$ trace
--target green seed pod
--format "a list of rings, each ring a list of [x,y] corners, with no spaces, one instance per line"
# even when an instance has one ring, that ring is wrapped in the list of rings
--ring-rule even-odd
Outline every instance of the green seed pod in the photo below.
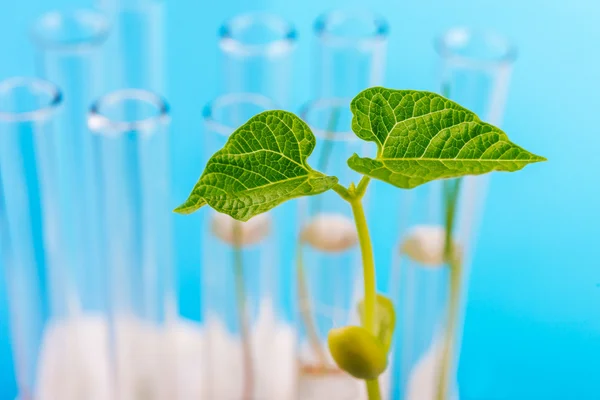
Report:
[[[377,378],[380,374],[384,372],[387,366],[387,355],[383,345],[379,341],[376,337],[371,334],[364,328],[357,326],[349,326],[330,330],[328,337],[328,341],[329,349],[338,367],[356,378],[368,380]]]

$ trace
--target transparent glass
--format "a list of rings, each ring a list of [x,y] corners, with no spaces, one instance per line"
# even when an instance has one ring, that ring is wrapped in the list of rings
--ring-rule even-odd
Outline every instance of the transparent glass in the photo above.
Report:
[[[96,0],[96,4],[100,10],[108,15],[111,25],[111,30],[106,44],[104,48],[104,61],[103,66],[107,76],[106,85],[106,90],[116,90],[124,88],[133,88],[147,90],[159,93],[165,93],[165,69],[166,65],[165,44],[165,12],[166,2],[162,0]]]
[[[54,219],[47,248],[54,264],[61,264],[68,272],[76,293],[77,309],[79,313],[92,313],[105,312],[107,307],[103,255],[100,230],[99,195],[95,178],[92,145],[92,136],[86,126],[86,113],[90,103],[102,91],[102,74],[100,63],[100,48],[107,36],[109,27],[107,19],[101,14],[92,10],[79,9],[67,12],[50,12],[41,16],[32,27],[32,38],[36,47],[38,75],[58,85],[64,96],[61,113],[55,118],[58,134],[45,137],[45,144],[50,149],[48,162],[53,165],[49,175],[49,188],[45,201],[45,211]]]
[[[60,264],[51,265],[50,257],[45,246],[44,233],[51,233],[58,223],[44,210],[42,199],[47,197],[53,165],[47,158],[53,153],[47,142],[60,134],[54,121],[62,101],[62,95],[56,86],[46,81],[33,78],[11,78],[0,83],[0,231],[2,235],[2,263],[5,270],[11,319],[12,344],[19,395],[24,399],[48,399],[52,396],[44,390],[47,385],[61,386],[67,396],[72,395],[79,383],[68,379],[65,369],[55,363],[57,359],[53,354],[66,358],[74,357],[81,348],[76,336],[58,328],[59,324],[73,309],[73,291],[66,267]]]
[[[291,322],[288,290],[280,284],[290,272],[279,261],[281,241],[290,236],[275,221],[288,214],[289,206],[285,204],[267,213],[259,215],[243,223],[207,208],[202,210],[203,216],[202,312],[206,337],[206,398],[239,400],[237,399],[294,399],[295,357],[295,335]],[[223,146],[232,132],[256,113],[275,108],[272,100],[257,94],[228,94],[218,98],[206,106],[203,114],[206,128],[205,139],[205,149],[208,157]]]
[[[457,399],[459,395],[456,379],[456,373],[459,357],[470,266],[486,194],[488,179],[485,175],[431,183],[405,193],[402,199],[402,214],[399,221],[402,231],[400,242],[396,249],[396,259],[390,280],[391,292],[397,306],[398,331],[395,338],[397,351],[394,366],[394,399],[419,400],[440,400]],[[516,51],[506,39],[492,32],[478,32],[463,28],[455,28],[447,32],[437,40],[436,45],[442,64],[442,93],[479,114],[480,118],[494,124],[500,124],[507,95],[509,78]]]
[[[171,248],[170,216],[173,208],[169,198],[168,137],[169,107],[161,97],[151,92],[134,89],[125,89],[107,94],[92,104],[88,116],[88,126],[94,134],[99,189],[101,196],[106,248],[106,265],[108,284],[111,355],[114,359],[118,397],[130,399],[169,399],[174,398],[177,389],[175,355],[168,339],[176,318],[176,306]]]
[[[337,10],[321,15],[316,21],[314,27],[317,43],[315,54],[314,89],[314,98],[352,98],[362,90],[366,88],[383,84],[386,58],[389,26],[385,19],[366,10],[349,11]]]
[[[338,369],[330,356],[327,345],[327,335],[330,329],[359,323],[357,309],[363,290],[362,267],[356,230],[350,206],[332,190],[318,196],[304,198],[299,201],[299,217],[301,224],[293,251],[296,261],[295,265],[298,303],[297,329],[300,335],[298,356],[300,365],[298,391],[299,399],[336,399],[363,398],[366,393],[363,382],[355,379]],[[359,182],[361,176],[347,167],[347,160],[354,152],[366,157],[374,154],[374,147],[361,140],[352,132],[350,104],[353,97],[366,87],[383,84],[388,27],[383,19],[368,12],[335,11],[320,16],[315,23],[317,42],[313,76],[315,100],[306,104],[301,111],[301,116],[317,136],[317,145],[309,161],[312,167],[329,175],[337,176],[343,186]],[[366,194],[362,205],[368,213],[370,196]]]
[[[316,399],[360,399],[364,394],[363,384],[337,368],[328,350],[327,337],[329,329],[359,324],[357,306],[362,296],[362,269],[357,235],[351,209],[333,190],[317,196],[303,198],[298,202],[301,227],[293,252],[296,262],[297,301],[299,313],[297,317],[297,329],[300,336],[298,355],[299,367],[298,398],[303,400]],[[358,139],[349,129],[352,116],[347,104],[350,99],[322,99],[307,104],[301,113],[301,117],[305,120],[317,137],[317,145],[308,163],[321,172],[339,177],[341,185],[348,186],[351,181],[358,182],[360,176],[346,166],[346,160],[355,152],[364,154],[365,142]]]
[[[252,13],[237,16],[225,22],[221,27],[219,33],[219,44],[223,60],[223,93],[254,93],[268,97],[280,107],[289,107],[290,98],[293,51],[295,47],[297,34],[295,28],[288,22],[279,16],[265,13]]]

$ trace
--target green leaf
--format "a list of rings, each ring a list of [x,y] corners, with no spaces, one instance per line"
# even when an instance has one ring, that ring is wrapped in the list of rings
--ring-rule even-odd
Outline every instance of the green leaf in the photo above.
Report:
[[[528,164],[547,160],[542,157],[533,154],[511,142],[502,130],[481,120],[472,112],[454,102],[434,93],[408,90],[397,90],[375,87],[363,91],[352,100],[351,109],[353,115],[352,128],[358,137],[377,144],[378,150],[376,159],[353,155],[348,161],[348,165],[357,172],[384,181],[401,188],[409,189],[433,180],[482,174],[494,171],[518,171]]]
[[[395,312],[393,304],[391,300],[385,296],[377,293],[376,302],[376,312],[375,329],[376,335],[387,353],[390,349],[395,327]],[[361,322],[364,326],[364,300],[362,300],[358,305],[358,311]]]
[[[225,146],[210,158],[204,171],[186,202],[177,208],[175,212],[186,214],[191,213],[207,204],[221,213],[225,213],[238,220],[245,221],[256,215],[267,211],[288,200],[303,196],[314,195],[327,191],[337,183],[338,179],[323,174],[310,168],[306,160],[314,149],[316,140],[308,126],[298,117],[291,113],[283,111],[267,111],[253,117],[231,134]]]

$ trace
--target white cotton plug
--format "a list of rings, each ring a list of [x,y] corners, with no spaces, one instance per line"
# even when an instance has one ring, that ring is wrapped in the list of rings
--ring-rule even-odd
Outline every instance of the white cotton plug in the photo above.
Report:
[[[341,252],[351,248],[358,243],[358,237],[355,225],[351,219],[341,214],[331,213],[323,213],[315,216],[303,229],[301,235],[301,240],[316,249],[327,252]]]
[[[241,247],[253,245],[259,242],[269,235],[271,228],[271,217],[266,213],[257,215],[245,222],[238,221],[226,214],[218,213],[214,213],[211,226],[213,234],[228,244],[235,245],[238,238]],[[236,234],[235,229],[239,229],[239,238],[235,237]]]
[[[442,266],[445,262],[445,227],[438,225],[418,225],[411,228],[403,240],[400,248],[400,252],[415,261],[428,266]],[[453,245],[453,253],[460,257],[461,250],[455,240]]]

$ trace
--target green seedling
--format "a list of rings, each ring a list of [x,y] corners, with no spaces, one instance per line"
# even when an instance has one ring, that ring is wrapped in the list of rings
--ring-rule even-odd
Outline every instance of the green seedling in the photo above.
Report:
[[[336,177],[326,175],[312,168],[307,161],[315,147],[316,139],[307,124],[294,114],[284,111],[267,111],[254,116],[232,134],[223,148],[212,156],[188,199],[174,211],[181,213],[191,213],[206,205],[241,221],[246,221],[291,199],[321,194],[331,189],[348,203],[353,213],[362,256],[364,283],[364,298],[359,307],[362,325],[331,330],[328,339],[329,350],[339,368],[366,381],[369,400],[381,400],[378,377],[385,369],[394,327],[394,313],[390,301],[376,293],[375,265],[373,251],[362,202],[371,179],[378,179],[402,189],[410,189],[434,180],[458,178],[468,175],[478,175],[496,171],[517,171],[529,164],[546,160],[512,143],[502,130],[482,121],[472,112],[454,102],[434,93],[408,90],[397,90],[375,87],[359,93],[351,103],[352,129],[359,138],[377,144],[376,158],[361,157],[355,153],[348,161],[348,166],[363,175],[359,182],[345,187],[339,184]]]

